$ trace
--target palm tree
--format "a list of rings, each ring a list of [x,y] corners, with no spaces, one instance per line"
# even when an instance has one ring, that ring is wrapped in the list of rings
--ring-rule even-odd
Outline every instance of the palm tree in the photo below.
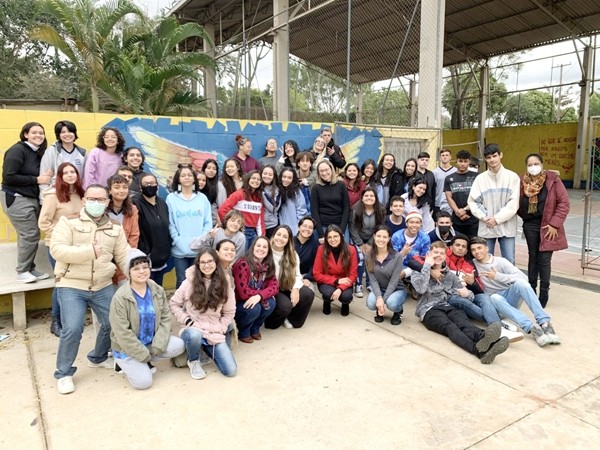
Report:
[[[145,21],[144,13],[129,0],[110,0],[101,2],[97,0],[74,0],[70,1],[52,0],[40,0],[40,7],[42,12],[57,20],[60,25],[56,27],[46,24],[39,25],[33,31],[31,35],[33,39],[45,42],[53,46],[66,56],[79,71],[89,87],[92,101],[92,111],[97,112],[99,108],[98,84],[105,78],[105,46],[118,31],[117,26],[127,15],[133,14]]]
[[[189,90],[189,80],[198,80],[200,68],[216,66],[214,59],[204,53],[177,51],[183,43],[207,38],[204,29],[196,23],[179,24],[174,17],[161,18],[157,23],[146,22],[136,25],[131,24],[124,31],[122,42],[114,38],[109,46],[111,57],[107,58],[105,67],[106,76],[98,86],[110,104],[121,112],[135,114],[186,114],[197,113],[206,109],[205,100]]]

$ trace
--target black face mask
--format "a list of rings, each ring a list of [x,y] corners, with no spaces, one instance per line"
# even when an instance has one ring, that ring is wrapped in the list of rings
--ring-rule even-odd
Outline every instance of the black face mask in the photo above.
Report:
[[[154,186],[151,185],[147,186],[142,186],[141,189],[142,194],[147,197],[152,197],[156,196],[158,190],[158,186]]]
[[[441,235],[445,235],[449,233],[450,231],[451,226],[438,226],[439,231]]]

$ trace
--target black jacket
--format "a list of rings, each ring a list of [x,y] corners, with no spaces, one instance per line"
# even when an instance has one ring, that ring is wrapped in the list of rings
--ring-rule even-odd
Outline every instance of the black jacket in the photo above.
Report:
[[[147,202],[143,195],[138,195],[133,198],[133,202],[138,210],[140,235],[139,239],[138,248],[150,257],[152,263],[152,267],[159,268],[165,264],[171,253],[172,242],[169,230],[169,211],[166,202],[161,198],[156,195],[156,205]]]
[[[39,186],[37,180],[39,175],[41,160],[43,152],[34,151],[29,145],[22,141],[16,143],[7,150],[4,155],[3,171],[2,176],[2,189],[9,194],[13,194],[18,193],[24,197],[35,198],[39,198]]]

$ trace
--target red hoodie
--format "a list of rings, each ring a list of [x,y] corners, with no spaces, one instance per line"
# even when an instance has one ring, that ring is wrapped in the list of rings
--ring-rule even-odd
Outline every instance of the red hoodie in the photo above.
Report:
[[[483,293],[483,286],[479,278],[479,276],[473,263],[464,257],[459,257],[453,254],[452,249],[448,247],[446,255],[446,261],[447,267],[457,275],[463,281],[461,274],[474,274],[475,278],[475,281],[473,285],[468,285],[467,287],[476,294]]]

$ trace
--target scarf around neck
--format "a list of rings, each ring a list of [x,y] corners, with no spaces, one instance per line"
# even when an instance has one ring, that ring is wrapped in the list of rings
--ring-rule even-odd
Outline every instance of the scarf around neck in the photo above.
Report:
[[[523,178],[523,183],[524,193],[529,199],[528,214],[534,214],[537,212],[538,200],[538,195],[545,183],[546,179],[546,171],[542,171],[539,175],[533,176],[526,174]]]

